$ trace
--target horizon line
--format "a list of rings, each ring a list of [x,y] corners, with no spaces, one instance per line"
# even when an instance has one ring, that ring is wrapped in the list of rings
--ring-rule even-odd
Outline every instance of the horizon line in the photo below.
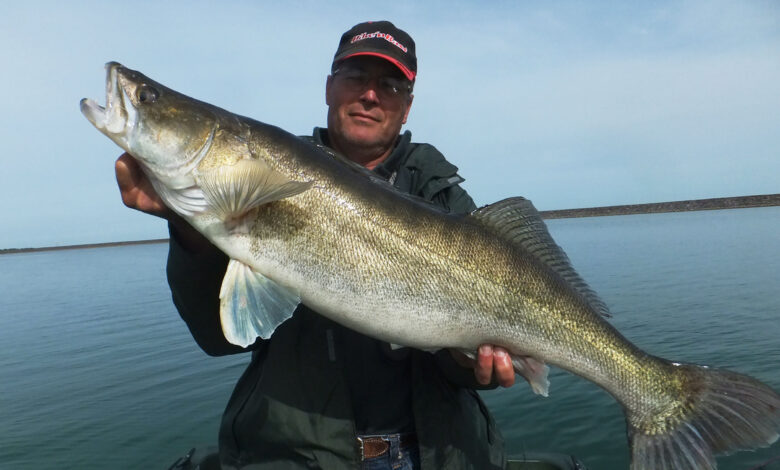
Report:
[[[611,216],[696,211],[736,209],[762,207],[780,206],[780,193],[772,194],[700,199],[664,202],[605,206],[586,208],[566,209],[539,211],[540,216],[544,219],[552,219]],[[103,248],[107,247],[167,243],[170,238],[160,238],[155,239],[105,242],[82,244],[48,246],[42,247],[10,248],[0,249],[0,255],[8,254],[78,249]]]

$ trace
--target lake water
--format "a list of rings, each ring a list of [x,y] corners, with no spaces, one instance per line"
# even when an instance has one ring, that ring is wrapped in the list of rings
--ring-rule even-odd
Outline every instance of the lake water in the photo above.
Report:
[[[162,244],[0,255],[0,469],[42,469],[165,468],[192,446],[216,443],[219,418],[233,386],[249,359],[244,356],[210,358],[198,349],[172,305],[164,274],[167,245]],[[644,350],[667,358],[734,369],[755,376],[780,391],[780,207],[735,210],[556,220],[548,221],[549,229],[583,276],[611,307],[613,324]],[[558,370],[552,370],[550,398],[535,397],[525,384],[483,394],[498,420],[512,452],[553,451],[575,454],[593,470],[628,469],[628,455],[625,424],[619,405],[604,392],[584,380]],[[780,455],[780,442],[771,448],[719,458],[720,469],[748,470]],[[780,470],[780,459],[762,468]]]

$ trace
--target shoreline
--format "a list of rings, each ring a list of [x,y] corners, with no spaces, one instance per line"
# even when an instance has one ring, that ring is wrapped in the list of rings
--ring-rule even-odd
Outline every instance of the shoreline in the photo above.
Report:
[[[733,209],[780,206],[780,194],[770,194],[766,195],[759,195],[717,198],[651,203],[627,205],[603,206],[599,207],[540,211],[540,215],[545,219],[574,218],[644,214],[678,212]]]
[[[608,206],[556,210],[538,211],[543,219],[579,218],[660,213],[734,209],[780,206],[780,194],[728,197],[641,204]],[[7,254],[65,250],[98,248],[122,246],[167,243],[169,238],[156,239],[97,243],[43,247],[16,248],[0,249],[0,255]]]
[[[141,245],[163,243],[167,243],[169,239],[167,238],[160,239],[155,239],[131,241],[124,241],[97,243],[69,245],[42,247],[18,248],[0,249],[0,255],[7,254],[25,253],[45,251],[55,251],[66,250],[85,249],[137,245]]]

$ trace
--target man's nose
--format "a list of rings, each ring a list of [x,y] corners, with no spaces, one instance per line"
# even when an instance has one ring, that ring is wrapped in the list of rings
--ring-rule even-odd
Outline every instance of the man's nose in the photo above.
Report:
[[[365,87],[360,96],[360,100],[363,102],[372,103],[378,103],[379,99],[377,91],[377,87],[378,85],[376,80],[371,80]]]

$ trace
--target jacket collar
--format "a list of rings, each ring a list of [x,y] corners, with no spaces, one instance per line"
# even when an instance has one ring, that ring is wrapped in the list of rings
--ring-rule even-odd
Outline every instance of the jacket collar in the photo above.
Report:
[[[397,138],[395,147],[389,156],[381,163],[375,167],[373,171],[380,176],[387,179],[401,167],[408,153],[408,148],[411,142],[411,132],[407,130]],[[332,148],[329,140],[327,128],[315,127],[313,131],[313,138],[316,143]]]

